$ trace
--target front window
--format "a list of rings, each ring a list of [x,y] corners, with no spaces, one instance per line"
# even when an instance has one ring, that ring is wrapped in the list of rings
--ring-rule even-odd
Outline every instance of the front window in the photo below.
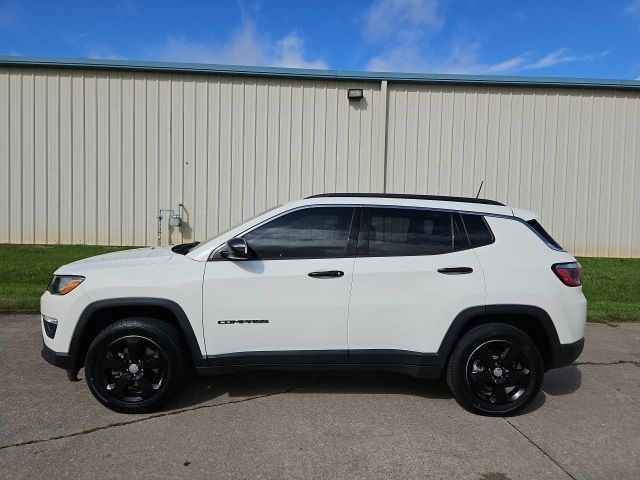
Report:
[[[328,258],[345,257],[347,247],[354,209],[350,207],[312,207],[298,210],[285,214],[258,227],[242,236],[258,259],[266,260],[275,259]]]

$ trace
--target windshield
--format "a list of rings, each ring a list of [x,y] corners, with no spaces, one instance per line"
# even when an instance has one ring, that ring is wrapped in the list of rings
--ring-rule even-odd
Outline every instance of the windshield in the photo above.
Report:
[[[209,243],[213,240],[238,227],[244,223],[248,222],[262,215],[278,208],[282,205],[278,204],[259,213],[249,218],[244,220],[214,234],[213,236],[202,242],[193,242],[197,244],[188,250],[188,252],[194,252],[202,248],[206,248]]]

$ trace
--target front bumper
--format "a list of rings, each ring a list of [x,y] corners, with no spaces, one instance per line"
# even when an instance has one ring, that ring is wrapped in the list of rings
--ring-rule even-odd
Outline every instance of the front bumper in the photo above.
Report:
[[[41,354],[45,361],[57,367],[67,370],[71,370],[75,368],[74,360],[70,354],[66,353],[55,352],[43,343],[43,347],[41,351]]]
[[[571,364],[579,357],[583,350],[585,341],[584,337],[575,342],[567,344],[557,344],[552,347],[552,364],[550,368],[560,368]]]

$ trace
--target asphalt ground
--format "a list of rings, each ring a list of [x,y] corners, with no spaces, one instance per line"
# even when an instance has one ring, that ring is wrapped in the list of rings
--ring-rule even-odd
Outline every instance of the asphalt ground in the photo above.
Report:
[[[152,415],[123,415],[109,411],[92,398],[84,382],[68,383],[64,372],[45,363],[40,356],[41,340],[37,315],[1,315],[0,324],[0,477],[14,480],[24,478],[263,478],[274,479],[297,478],[422,478],[502,480],[523,478],[542,479],[640,479],[640,324],[588,325],[585,351],[574,365],[546,373],[543,390],[524,414],[506,418],[488,418],[470,414],[457,405],[443,382],[421,380],[391,373],[281,372],[257,372],[193,379],[167,409]]]

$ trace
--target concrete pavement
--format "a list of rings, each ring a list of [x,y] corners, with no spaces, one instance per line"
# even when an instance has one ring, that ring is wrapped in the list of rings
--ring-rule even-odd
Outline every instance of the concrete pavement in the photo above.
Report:
[[[575,365],[547,373],[541,394],[524,414],[507,418],[489,418],[472,415],[458,406],[443,383],[384,373],[241,373],[192,380],[168,409],[153,415],[122,415],[109,411],[92,398],[84,382],[68,383],[63,371],[50,366],[39,357],[41,343],[38,319],[36,315],[3,315],[0,319],[0,477],[13,479],[38,477],[107,478],[294,478],[456,478],[504,480],[521,478],[578,479],[639,478],[640,464],[640,324],[623,324],[617,327],[589,324],[585,351]]]

